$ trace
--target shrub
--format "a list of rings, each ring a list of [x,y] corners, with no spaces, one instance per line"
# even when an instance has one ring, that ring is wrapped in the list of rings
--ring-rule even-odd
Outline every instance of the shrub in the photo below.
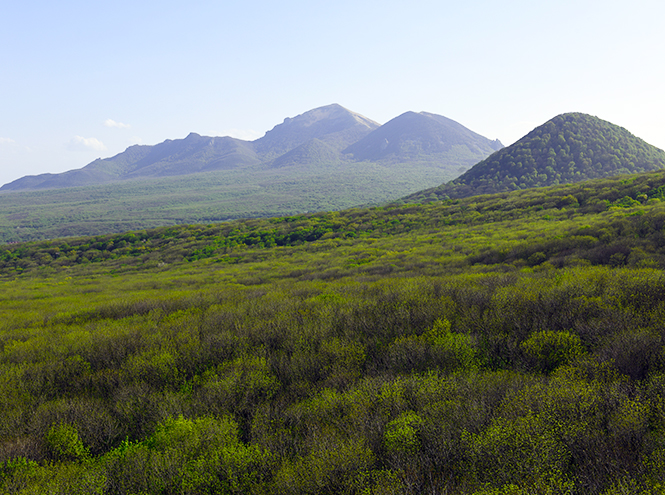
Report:
[[[64,423],[52,426],[45,436],[45,441],[50,454],[57,460],[84,460],[89,456],[89,452],[83,444],[75,427]]]
[[[388,424],[384,436],[384,442],[386,449],[389,453],[414,453],[418,451],[420,447],[419,430],[423,422],[422,418],[412,411],[407,411],[399,416]]]
[[[364,443],[362,439],[352,440],[338,440],[330,439],[329,442],[320,442],[315,449],[306,456],[284,464],[277,474],[274,492],[285,494],[308,494],[319,495],[323,493],[362,493],[369,485],[368,475],[374,462],[374,456],[372,452]]]
[[[533,367],[542,372],[550,372],[559,366],[567,363],[576,357],[581,356],[585,351],[582,345],[581,340],[578,336],[566,331],[544,331],[534,333],[525,341],[521,345],[522,350]]]
[[[478,360],[476,350],[469,335],[451,332],[451,323],[446,319],[438,319],[430,329],[420,336],[411,336],[398,338],[390,346],[388,350],[388,361],[390,365],[400,371],[425,371],[429,369],[439,369],[443,371],[469,371],[478,368]]]

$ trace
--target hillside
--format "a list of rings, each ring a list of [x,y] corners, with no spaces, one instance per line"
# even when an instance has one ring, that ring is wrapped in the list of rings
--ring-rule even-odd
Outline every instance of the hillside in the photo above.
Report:
[[[236,169],[185,175],[123,181],[94,186],[0,193],[0,243],[56,238],[66,236],[97,235],[188,223],[209,223],[245,218],[261,218],[302,213],[345,209],[358,205],[373,205],[387,203],[401,196],[421,190],[441,181],[441,170],[421,164],[406,164],[402,167],[385,167],[379,164],[328,161],[333,150],[323,142],[312,142],[292,150],[291,161],[283,165],[279,159],[256,170]]]
[[[44,174],[37,176],[28,176],[1,186],[0,191],[16,191],[40,189],[51,189],[95,185],[132,179],[184,175],[217,170],[224,170],[260,164],[260,160],[252,148],[250,143],[228,137],[205,137],[192,133],[183,140],[168,140],[155,146],[135,145],[129,148],[124,152],[107,159],[98,159],[79,170],[74,170],[59,174]]]
[[[337,150],[320,139],[313,138],[308,141],[285,153],[271,162],[270,166],[274,168],[293,166],[309,166],[320,167],[341,162],[342,158],[340,154]]]
[[[573,183],[592,179],[661,169],[665,167],[665,152],[648,144],[622,128],[593,116],[577,113],[569,113],[558,116],[535,129],[514,144],[491,155],[451,182],[406,198],[407,201],[425,197],[454,198],[560,184]]]
[[[189,225],[5,246],[0,253],[0,492],[9,494],[54,493],[80,494],[171,493],[307,494],[332,493],[581,494],[658,493],[665,480],[663,381],[664,372],[665,170],[649,173],[419,205],[380,207],[216,224]]]

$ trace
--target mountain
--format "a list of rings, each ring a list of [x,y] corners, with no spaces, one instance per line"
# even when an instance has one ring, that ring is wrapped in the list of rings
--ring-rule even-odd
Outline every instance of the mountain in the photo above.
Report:
[[[208,137],[192,133],[183,139],[168,140],[152,146],[135,145],[112,157],[96,160],[82,168],[62,173],[23,177],[0,188],[0,243],[83,235],[95,235],[189,223],[211,224],[241,218],[274,217],[349,208],[361,205],[381,205],[455,178],[464,170],[491,154],[501,144],[482,137],[451,120],[434,114],[409,112],[382,125],[336,104],[314,109],[285,120],[254,142],[227,137]],[[391,144],[383,151],[375,144],[387,141]]]
[[[192,133],[183,139],[167,140],[154,146],[136,145],[111,158],[99,159],[80,169],[58,174],[44,174],[36,176],[26,176],[1,187],[0,191],[36,190],[96,185],[133,179],[145,179],[186,175],[215,171],[244,170],[252,173],[258,170],[281,170],[286,174],[298,174],[305,168],[314,171],[323,166],[342,163],[371,162],[385,165],[399,163],[412,165],[417,161],[421,170],[412,169],[410,173],[421,176],[431,184],[432,174],[435,170],[439,181],[456,176],[464,169],[483,159],[501,146],[497,141],[493,142],[444,117],[428,113],[407,112],[382,126],[372,120],[336,104],[314,109],[292,118],[287,118],[256,141],[245,141],[229,137],[207,137]],[[354,167],[346,167],[338,173],[354,175]]]
[[[205,137],[191,132],[184,140],[167,140],[154,146],[136,145],[129,147],[126,151],[108,159],[98,159],[79,170],[74,170],[59,174],[45,174],[24,177],[0,187],[0,191],[13,191],[29,189],[45,189],[92,185],[128,179],[172,176],[219,170],[225,170],[259,164],[261,161],[253,149],[251,143],[229,137]]]
[[[254,142],[255,149],[266,158],[272,158],[287,152],[312,139],[318,139],[337,150],[342,150],[380,126],[379,124],[361,115],[346,109],[338,104],[334,104],[314,109],[293,118],[286,118],[283,123],[276,126],[262,137]]]
[[[251,143],[230,137],[205,137],[191,132],[185,139],[178,141],[169,140],[152,147],[144,158],[128,167],[122,178],[127,179],[141,177],[159,177],[186,174],[216,170],[224,170],[258,164],[260,160],[253,149]]]
[[[438,161],[440,165],[452,170],[470,167],[488,155],[504,147],[498,140],[492,141],[472,131],[452,120],[442,116],[424,112],[407,112],[395,118],[345,149],[344,153],[351,154],[357,160],[392,162],[421,161]]]
[[[623,128],[593,116],[580,113],[566,113],[558,116],[538,127],[512,145],[500,150],[478,163],[465,173],[448,183],[407,197],[405,201],[439,198],[457,198],[522,189],[569,183],[624,174],[645,172],[665,168],[665,152],[647,143]]]

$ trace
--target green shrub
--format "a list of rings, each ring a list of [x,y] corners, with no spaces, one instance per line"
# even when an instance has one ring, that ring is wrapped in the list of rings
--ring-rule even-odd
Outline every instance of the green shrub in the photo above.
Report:
[[[388,364],[399,371],[410,371],[421,372],[431,369],[438,369],[444,371],[470,371],[478,368],[479,363],[476,350],[469,335],[451,332],[451,323],[446,319],[437,319],[432,327],[420,336],[399,337],[388,347]]]
[[[543,331],[534,333],[525,341],[521,345],[521,349],[533,367],[542,372],[550,372],[559,366],[567,363],[586,352],[579,337],[566,331]]]
[[[374,454],[364,443],[362,439],[345,440],[327,439],[317,445],[315,449],[307,455],[284,464],[276,476],[273,492],[282,494],[313,495],[345,493],[346,494],[361,493],[370,487],[370,472],[375,460]]]
[[[57,460],[85,460],[89,455],[88,449],[83,444],[75,427],[64,423],[52,426],[45,436],[45,441],[48,449],[53,458]]]
[[[466,433],[463,437],[475,479],[482,483],[489,483],[494,487],[512,484],[523,486],[565,484],[565,472],[571,460],[571,454],[562,440],[559,430],[560,426],[552,422],[544,415],[530,415],[515,419],[498,418],[485,430],[477,434]]]
[[[412,411],[407,411],[399,416],[388,424],[384,436],[384,442],[386,450],[390,453],[416,453],[420,448],[419,430],[423,422],[422,418]]]

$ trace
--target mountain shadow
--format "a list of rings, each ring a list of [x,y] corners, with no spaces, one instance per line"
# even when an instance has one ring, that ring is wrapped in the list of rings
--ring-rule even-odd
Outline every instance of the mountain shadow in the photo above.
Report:
[[[318,167],[335,163],[339,163],[342,159],[342,155],[330,145],[316,138],[314,138],[280,156],[270,163],[270,168],[279,168],[289,166],[295,166]]]

